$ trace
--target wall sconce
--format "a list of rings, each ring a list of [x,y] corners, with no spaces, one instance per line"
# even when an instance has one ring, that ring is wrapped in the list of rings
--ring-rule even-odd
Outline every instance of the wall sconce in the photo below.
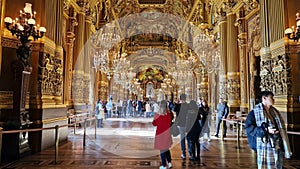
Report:
[[[293,28],[288,28],[285,30],[285,34],[286,34],[288,38],[298,42],[298,41],[300,37],[300,17],[298,12],[296,15],[296,31],[294,26],[291,27]]]
[[[17,57],[23,62],[25,66],[29,66],[30,65],[28,60],[29,60],[31,50],[30,49],[30,41],[29,37],[32,36],[35,41],[39,38],[43,37],[46,31],[46,27],[41,27],[37,24],[36,26],[35,16],[36,14],[35,10],[32,14],[32,10],[31,8],[32,4],[28,3],[25,3],[25,6],[23,10],[20,10],[19,16],[14,20],[13,19],[9,17],[5,17],[4,21],[7,29],[13,34],[11,35],[16,35],[20,42],[21,42],[21,46],[18,46],[17,53]]]

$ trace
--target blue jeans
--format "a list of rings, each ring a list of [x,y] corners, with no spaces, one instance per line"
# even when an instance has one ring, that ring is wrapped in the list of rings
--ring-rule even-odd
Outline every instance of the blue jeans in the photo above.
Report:
[[[179,126],[180,136],[180,138],[181,142],[180,140],[181,147],[182,155],[186,156],[186,145],[185,141],[186,137],[186,127]]]
[[[166,166],[167,165],[166,161],[169,162],[171,162],[171,154],[169,150],[169,149],[165,150],[160,150],[160,154],[162,165],[162,166]]]

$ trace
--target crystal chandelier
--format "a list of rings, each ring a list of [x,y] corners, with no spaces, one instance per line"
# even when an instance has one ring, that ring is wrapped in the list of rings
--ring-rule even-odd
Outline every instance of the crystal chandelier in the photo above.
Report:
[[[219,48],[214,44],[216,44],[213,38],[213,36],[209,36],[203,33],[201,33],[193,38],[193,45],[196,53],[200,61],[204,67],[210,73],[215,71],[219,69],[220,63],[220,55]]]

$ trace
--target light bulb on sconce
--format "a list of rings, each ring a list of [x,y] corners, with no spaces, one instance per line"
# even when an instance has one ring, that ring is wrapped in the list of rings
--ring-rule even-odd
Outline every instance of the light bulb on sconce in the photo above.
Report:
[[[298,41],[300,37],[300,15],[298,12],[296,15],[296,29],[293,25],[291,28],[287,28],[285,31],[285,33],[288,38],[289,39],[294,40],[294,42]]]

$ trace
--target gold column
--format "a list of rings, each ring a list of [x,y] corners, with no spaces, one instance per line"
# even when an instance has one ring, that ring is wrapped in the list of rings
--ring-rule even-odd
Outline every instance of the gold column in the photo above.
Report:
[[[201,76],[200,72],[195,72],[196,76],[196,84],[197,82],[196,86],[196,90],[197,88],[196,93],[197,99],[200,98],[201,98],[200,91],[201,84],[200,86],[201,80]]]
[[[245,27],[246,29],[246,23],[243,11],[240,12],[243,14],[240,14],[236,24],[237,24],[239,32],[238,37],[239,46],[240,66],[240,88],[241,94],[240,92],[241,98],[240,110],[243,112],[248,112],[248,95],[249,91],[248,86],[248,66],[249,64],[247,60],[247,45],[246,43],[247,35]]]
[[[0,7],[1,11],[0,16],[1,21],[0,30],[1,31],[0,34],[0,42],[2,45],[2,38],[4,31],[4,21],[5,15],[4,17],[5,11],[6,0],[2,0],[0,3]],[[2,46],[1,44],[0,51],[0,73],[1,75],[2,61]]]
[[[208,96],[208,76],[207,71],[203,70],[201,74],[202,79],[201,77],[200,88],[200,98],[202,98],[206,100],[207,101],[209,97]]]
[[[91,51],[91,45],[87,44],[90,42],[89,39],[91,36],[92,32],[91,28],[92,20],[93,19],[91,15],[87,16],[85,16],[85,27],[84,40],[85,44],[84,49],[85,54],[84,57],[84,84],[89,85],[90,83],[90,78],[91,74],[90,69],[91,69],[91,65],[90,60],[91,62],[90,55],[89,51]],[[88,86],[83,89],[83,98],[85,103],[88,104],[89,102],[90,89]],[[93,103],[95,103],[94,100]]]
[[[77,69],[83,70],[84,66],[84,62],[78,61],[79,58],[77,57],[84,57],[82,56],[83,54],[82,49],[83,49],[85,41],[84,37],[85,33],[85,15],[82,13],[78,13],[78,19],[77,17],[78,23],[78,25],[76,30],[75,31],[76,40],[75,42],[74,59],[74,63],[76,67],[77,65]]]
[[[227,53],[227,63],[228,67],[227,78],[227,88],[228,100],[228,104],[230,108],[230,112],[235,112],[238,108],[239,110],[240,98],[240,86],[239,75],[240,77],[239,70],[239,65],[238,52],[237,45],[238,47],[237,40],[237,29],[235,26],[236,14],[234,13],[229,13],[227,16],[227,28],[228,32],[227,37],[227,44],[228,48]]]
[[[219,22],[220,38],[220,64],[219,81],[219,97],[222,98],[227,99],[226,91],[227,71],[227,24],[226,17],[223,17],[220,23]],[[217,96],[216,99],[218,98]]]
[[[64,89],[64,103],[69,106],[70,105],[74,104],[73,103],[71,96],[72,90],[72,80],[73,56],[74,42],[75,38],[75,34],[72,32],[67,32],[67,37],[66,54],[65,73],[64,80],[65,78]]]
[[[55,57],[56,57],[61,61],[59,66],[61,71],[62,72],[57,72],[57,78],[56,80],[60,82],[61,82],[59,87],[59,85],[55,86],[58,88],[56,93],[54,97],[56,104],[62,104],[63,96],[63,88],[64,84],[63,79],[63,73],[62,73],[64,69],[63,67],[64,65],[63,60],[64,62],[63,55],[63,46],[62,48],[63,40],[63,36],[62,38],[63,32],[63,0],[57,0],[56,15],[56,25],[55,44],[56,42]]]
[[[45,1],[45,9],[44,7],[45,13],[45,17],[46,19],[45,26],[47,29],[47,33],[46,31],[47,38],[52,39],[50,40],[55,41],[56,39],[56,23],[57,13],[52,9],[57,9],[57,2],[55,1]]]
[[[260,3],[260,14],[261,38],[261,43],[262,45],[260,53],[261,57],[261,64],[263,64],[262,62],[269,59],[271,57],[270,50],[270,44],[269,29],[268,12],[268,0],[261,0]]]
[[[260,2],[260,15],[261,35],[261,48],[260,53],[261,57],[260,64],[260,76],[261,80],[260,85],[261,91],[267,90],[272,91],[272,86],[274,85],[271,85],[272,81],[271,69],[272,69],[270,46],[269,26],[269,22],[268,17],[269,13],[268,12],[268,0],[263,0],[261,1]]]
[[[74,70],[73,77],[73,86],[72,91],[73,89],[72,95],[73,93],[74,104],[83,104],[84,102],[83,94],[86,84],[84,84],[84,51],[82,51],[84,46],[84,34],[86,30],[85,29],[85,16],[83,12],[83,11],[80,13],[78,13],[78,25],[76,30],[75,31],[75,36],[76,42],[75,40],[74,57],[73,63],[75,67]]]

